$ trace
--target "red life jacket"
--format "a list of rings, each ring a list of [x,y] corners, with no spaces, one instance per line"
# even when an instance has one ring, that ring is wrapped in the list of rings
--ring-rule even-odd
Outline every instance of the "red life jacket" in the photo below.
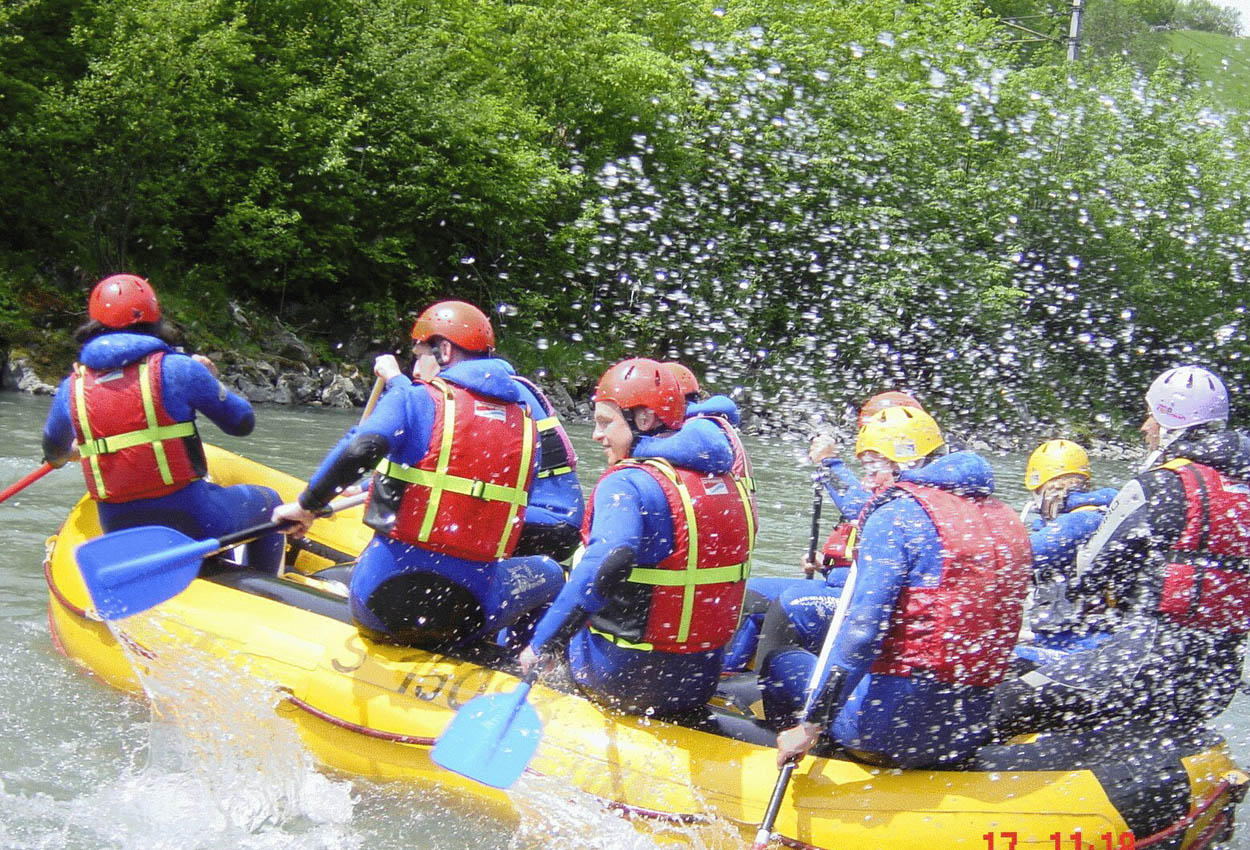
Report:
[[[164,351],[158,351],[116,370],[95,370],[76,363],[70,381],[70,415],[88,491],[94,500],[116,503],[167,495],[204,476],[206,469],[203,451],[194,422],[174,420],[163,405],[161,374]]]
[[[414,467],[384,458],[378,465],[366,511],[366,523],[389,537],[434,551],[484,563],[511,556],[520,534],[533,475],[536,430],[533,421],[522,405],[495,399],[436,378],[431,383],[421,383],[434,401],[435,413],[428,451]]]
[[[655,566],[635,566],[604,609],[590,618],[590,630],[624,647],[673,653],[695,653],[718,649],[727,644],[736,631],[750,566],[750,556],[754,543],[755,525],[745,484],[733,474],[705,475],[656,459],[623,461],[609,468],[599,482],[625,465],[643,469],[661,486],[671,513],[674,533],[674,551]],[[588,540],[593,518],[594,494],[583,522],[583,541]]]
[[[989,687],[1003,680],[1023,620],[1023,604],[1031,576],[1031,549],[1027,531],[1015,512],[993,497],[962,497],[936,487],[899,482],[894,486],[917,500],[937,529],[943,563],[937,587],[907,587],[901,591],[878,659],[871,667],[872,672],[908,677],[915,669],[930,671],[941,682]]]
[[[1165,619],[1184,627],[1216,632],[1243,633],[1250,631],[1250,487],[1246,482],[1228,478],[1213,468],[1197,463],[1175,461],[1165,467],[1176,473],[1184,487],[1186,502],[1186,520],[1183,532],[1168,554],[1158,611]]]
[[[733,455],[733,464],[731,468],[731,474],[738,478],[745,486],[748,495],[751,508],[753,525],[758,529],[758,509],[756,495],[756,484],[753,474],[753,467],[737,430],[728,420],[721,416],[701,414],[696,418],[706,418],[715,423],[725,435],[731,447]]]
[[[824,566],[832,568],[848,568],[854,558],[858,536],[858,526],[857,522],[842,521],[832,529],[822,548]]]
[[[543,417],[535,421],[541,446],[541,464],[536,473],[536,478],[543,478],[571,473],[577,469],[578,460],[575,450],[553,406],[541,389],[524,377],[513,374],[513,379],[531,391],[543,409]]]

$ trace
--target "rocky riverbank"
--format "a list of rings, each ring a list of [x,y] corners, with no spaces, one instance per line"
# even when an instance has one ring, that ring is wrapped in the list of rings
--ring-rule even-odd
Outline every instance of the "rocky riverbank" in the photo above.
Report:
[[[223,384],[254,403],[309,406],[348,409],[365,405],[374,381],[370,368],[375,352],[353,351],[351,362],[324,363],[311,348],[285,327],[264,337],[258,356],[211,350],[203,351],[218,367]],[[1065,437],[1082,442],[1093,456],[1123,461],[1141,456],[1140,445],[1105,437],[1078,436],[1079,431],[1060,424],[1035,421],[1011,426],[998,422],[994,427],[950,426],[947,437],[977,452],[1028,452],[1047,439]],[[808,412],[770,408],[758,409],[742,404],[742,431],[765,438],[806,439],[818,431],[831,434],[849,451],[854,444],[855,434],[849,427],[832,426],[826,421],[815,422]],[[48,396],[54,393],[62,374],[42,374],[29,351],[0,352],[0,385],[5,390]],[[532,378],[543,389],[562,420],[572,423],[589,421],[593,408],[588,389],[567,386],[542,375]],[[248,318],[240,309],[234,320],[248,325]]]

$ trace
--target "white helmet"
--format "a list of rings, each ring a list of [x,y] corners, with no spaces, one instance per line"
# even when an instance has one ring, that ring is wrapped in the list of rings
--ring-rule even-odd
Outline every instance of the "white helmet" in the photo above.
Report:
[[[1220,379],[1210,371],[1196,366],[1182,366],[1163,372],[1152,384],[1146,394],[1146,401],[1151,414],[1163,428],[1171,430],[1183,429],[1213,421],[1227,421],[1229,409],[1228,393]]]

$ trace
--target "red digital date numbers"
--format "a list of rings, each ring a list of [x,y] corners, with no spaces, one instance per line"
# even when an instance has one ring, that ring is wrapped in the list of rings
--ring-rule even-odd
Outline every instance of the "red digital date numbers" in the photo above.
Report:
[[[1132,832],[1124,832],[1117,835],[1109,832],[1098,836],[1096,840],[1086,839],[1082,833],[1076,832],[1065,835],[1059,831],[1048,836],[1053,842],[1054,850],[1135,850],[1135,840]],[[986,842],[986,850],[1016,850],[1019,833],[1010,831],[986,832],[983,837]]]

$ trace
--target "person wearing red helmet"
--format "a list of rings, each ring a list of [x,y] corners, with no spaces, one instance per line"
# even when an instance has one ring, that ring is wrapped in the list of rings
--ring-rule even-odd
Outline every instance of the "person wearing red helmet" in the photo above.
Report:
[[[577,455],[554,407],[539,387],[518,373],[503,358],[494,358],[520,386],[521,397],[538,426],[543,459],[530,490],[524,525],[514,553],[519,556],[545,554],[560,562],[568,559],[577,547],[585,503],[577,473]],[[473,305],[459,301],[445,301],[431,305],[415,322],[412,330],[413,348],[418,374],[428,381],[454,362],[491,357],[495,347],[495,336],[489,318]]]
[[[511,366],[493,355],[495,336],[485,313],[464,302],[439,302],[422,313],[413,327],[414,377],[404,376],[393,354],[377,357],[375,371],[387,387],[372,414],[338,441],[296,501],[274,510],[273,519],[296,522],[300,535],[329,501],[370,469],[374,471],[364,522],[376,532],[353,569],[349,589],[349,609],[361,633],[379,640],[434,649],[456,649],[505,632],[520,645],[527,638],[541,608],[553,600],[564,580],[562,568],[548,555],[518,556],[517,550],[530,509],[533,483],[544,468],[546,447],[534,419],[546,413],[514,376]]]
[[[732,473],[732,459],[715,424],[707,431],[719,441],[681,467],[665,460],[632,458],[635,443],[644,436],[664,438],[682,428],[686,405],[675,377],[657,361],[635,357],[606,370],[595,391],[594,439],[604,447],[609,466],[594,491],[582,534],[587,548],[558,598],[540,622],[520,661],[527,670],[546,656],[565,652],[574,681],[589,697],[627,712],[672,715],[697,709],[710,699],[717,685],[725,645],[736,626],[753,544],[754,525],[746,483]]]
[[[147,280],[132,274],[115,274],[96,283],[88,302],[88,321],[74,334],[82,346],[73,372],[60,384],[43,430],[44,459],[56,466],[65,463],[77,448],[89,493],[96,502],[102,527],[106,532],[151,523],[171,526],[193,537],[218,537],[265,521],[280,500],[271,488],[247,485],[221,487],[204,480],[206,463],[195,420],[201,413],[231,436],[246,436],[256,424],[251,405],[219,382],[212,361],[200,355],[188,356],[175,351],[171,329],[164,322],[155,291]],[[243,559],[248,567],[274,572],[281,568],[282,535],[273,534],[247,545]]]

